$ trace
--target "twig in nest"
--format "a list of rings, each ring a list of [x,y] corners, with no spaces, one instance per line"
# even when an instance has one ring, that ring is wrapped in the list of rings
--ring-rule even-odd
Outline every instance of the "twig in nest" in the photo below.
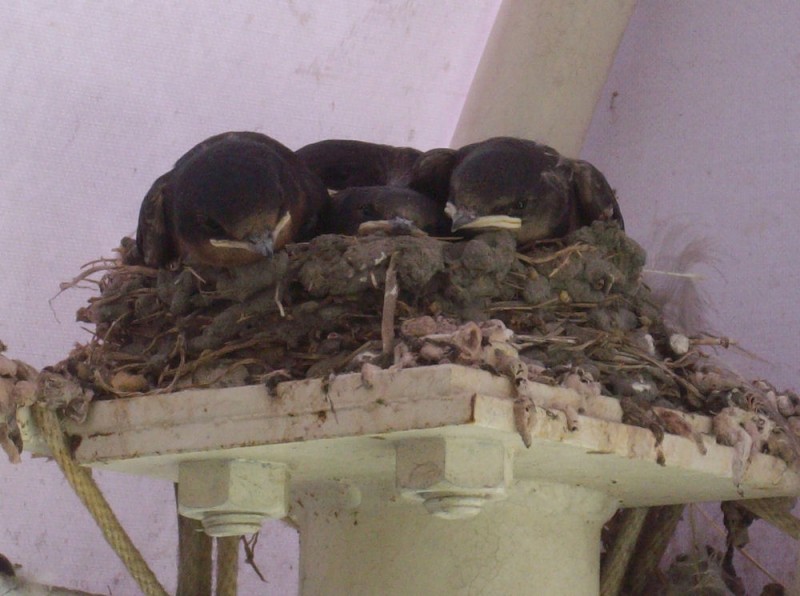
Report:
[[[196,270],[189,266],[185,266],[185,270],[189,271],[190,274],[203,284],[207,283],[206,281]],[[177,285],[180,280],[180,276],[177,276],[173,283]]]
[[[600,370],[614,372],[624,370],[643,370],[651,368],[649,364],[618,364],[616,361],[607,363],[605,362],[598,361],[594,363]]]
[[[263,362],[255,358],[245,358],[229,365],[217,373],[215,376],[208,380],[200,383],[194,383],[184,389],[195,388],[204,388],[209,387],[222,379],[235,368],[250,365],[263,365]]]
[[[179,334],[175,339],[175,345],[169,356],[170,359],[179,354],[180,359],[177,367],[172,371],[173,377],[169,385],[165,388],[164,392],[171,392],[182,373],[186,362],[185,343],[185,335]],[[170,372],[169,369],[165,369],[159,377],[157,385],[161,386],[168,373]]]
[[[679,272],[667,271],[648,269],[642,269],[642,273],[662,275],[672,277],[685,278],[700,281],[707,279],[704,275],[692,273],[683,273]]]
[[[150,354],[157,342],[171,334],[176,334],[178,329],[174,327],[170,329],[156,334],[144,349],[143,352],[145,354]],[[162,316],[162,313],[157,313]]]
[[[394,325],[398,294],[399,290],[397,282],[396,265],[397,254],[395,251],[391,256],[386,273],[384,291],[384,297],[381,328],[382,348],[382,353],[387,356],[393,353],[394,337]]]
[[[671,369],[682,368],[693,365],[698,359],[707,358],[707,355],[697,350],[691,350],[675,361],[665,360],[665,365],[671,368]]]
[[[256,532],[249,539],[243,535],[241,538],[245,555],[245,563],[251,566],[262,582],[266,583],[266,579],[259,569],[255,561],[255,548],[258,542],[260,532]]]
[[[281,299],[281,283],[277,283],[275,290],[275,302],[278,308],[281,318],[286,318],[285,310],[282,304]]]
[[[576,339],[572,337],[554,336],[549,335],[535,336],[524,336],[516,336],[517,341],[512,344],[519,350],[523,350],[529,347],[542,344],[560,344],[573,345],[576,343]]]
[[[504,286],[509,287],[517,291],[518,292],[523,292],[525,288],[522,286],[511,283],[507,281],[505,283],[504,281]]]
[[[548,274],[548,278],[551,279],[555,277],[561,270],[569,264],[570,260],[570,254],[567,254],[564,258],[562,262],[557,266]],[[577,251],[579,255],[580,257],[580,251]]]
[[[108,339],[111,333],[120,321],[128,317],[129,313],[125,312],[114,320],[108,328],[104,334],[102,340],[105,343]],[[96,332],[94,335],[96,336]]]
[[[573,252],[577,252],[579,253],[584,250],[596,250],[596,247],[582,243],[576,243],[576,244],[568,246],[544,257],[537,258],[533,258],[518,252],[516,255],[518,259],[530,265],[543,264],[556,259],[564,255],[567,257]]]
[[[158,276],[158,269],[139,265],[124,265],[116,267],[116,270],[123,272],[127,274],[132,274],[145,276],[154,278]]]
[[[100,370],[93,370],[93,380],[96,385],[101,389],[106,392],[114,395],[118,395],[122,397],[126,396],[125,394],[120,392],[107,383],[103,377]]]
[[[505,311],[532,311],[559,303],[559,298],[553,298],[538,304],[530,304],[519,302],[498,302],[491,305],[488,310],[492,312]]]
[[[152,392],[154,394],[168,393],[172,391],[178,380],[184,376],[193,372],[203,364],[232,352],[242,349],[257,346],[259,342],[257,339],[251,339],[241,342],[227,345],[215,351],[206,351],[194,360],[187,364],[184,346],[185,340],[183,336],[179,335],[176,342],[176,348],[169,356],[173,357],[177,351],[180,355],[180,361],[177,367],[172,370],[173,377],[168,387],[159,389]],[[157,384],[162,386],[163,380],[170,371],[165,370],[160,377]]]
[[[710,346],[719,346],[726,349],[732,346],[736,346],[738,342],[737,341],[727,337],[722,337],[705,336],[701,337],[690,337],[689,339],[691,344],[695,346],[701,346],[705,345]]]
[[[96,309],[101,306],[112,304],[121,300],[127,299],[129,295],[124,292],[116,292],[118,293],[102,295],[104,297],[92,298],[89,299],[90,306],[92,309]]]
[[[53,302],[65,291],[68,289],[79,287],[79,283],[95,273],[102,271],[107,271],[112,268],[109,264],[114,262],[103,259],[104,260],[93,261],[92,263],[100,262],[105,264],[93,267],[83,272],[74,278],[69,282],[63,282],[59,284],[59,291],[47,301],[56,321],[60,323],[60,321],[53,306]],[[100,286],[100,281],[94,280],[87,280],[99,286]]]
[[[592,338],[582,344],[578,345],[565,346],[563,349],[566,351],[573,351],[582,352],[592,345],[599,342],[601,338]]]
[[[114,361],[115,363],[124,362],[131,363],[120,367],[122,369],[129,367],[145,364],[148,359],[138,355],[130,354],[123,352],[112,351],[106,354],[108,360]]]
[[[101,283],[97,280],[89,279],[91,275],[99,272],[111,270],[113,267],[109,264],[114,262],[99,260],[101,261],[94,261],[91,263],[103,263],[83,271],[68,282],[61,282],[59,285],[59,292],[50,299],[51,301],[58,297],[62,293],[68,289],[79,286],[77,285],[83,281],[89,281],[96,284]]]
[[[103,263],[108,269],[113,269],[119,267],[117,259],[105,257],[101,257],[87,262],[82,265],[80,269],[84,269],[91,266]]]
[[[695,386],[677,374],[662,362],[631,346],[626,346],[625,349],[620,349],[620,353],[631,357],[640,361],[644,360],[665,373],[678,384],[686,390],[687,397],[694,407],[700,409],[704,405],[701,393]]]
[[[336,377],[335,373],[331,372],[328,376],[322,379],[321,387],[326,401],[327,402],[337,424],[338,424],[338,416],[332,399],[330,395],[330,385]]]

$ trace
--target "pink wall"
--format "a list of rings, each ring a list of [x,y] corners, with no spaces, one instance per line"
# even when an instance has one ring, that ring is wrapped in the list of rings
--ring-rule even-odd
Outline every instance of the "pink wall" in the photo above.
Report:
[[[717,0],[663,2],[658,0],[639,1],[598,105],[582,156],[600,166],[618,192],[628,233],[647,248],[657,248],[666,223],[689,223],[691,236],[707,238],[714,250],[715,264],[696,269],[708,277],[702,285],[714,310],[708,312],[715,331],[736,339],[758,359],[727,351],[719,356],[747,377],[768,379],[779,386],[800,391],[800,269],[800,160],[800,4],[790,1],[756,2]],[[784,582],[794,574],[797,545],[763,522],[753,525],[751,553]],[[721,532],[697,513],[698,541],[723,547]],[[739,556],[736,567],[747,572],[748,593],[757,594],[768,578]],[[676,547],[686,550],[691,538],[687,524]],[[704,509],[716,513],[716,506]]]
[[[764,377],[781,386],[800,389],[800,315],[795,311],[800,298],[798,255],[800,251],[800,168],[797,163],[800,141],[800,5],[792,1],[759,3],[718,0],[669,2],[641,0],[635,12],[598,105],[582,155],[604,170],[618,193],[630,235],[650,249],[665,222],[688,222],[695,235],[710,239],[716,259],[715,267],[701,268],[708,278],[703,285],[715,310],[710,314],[715,331],[736,339],[763,360],[739,357],[734,353],[721,355],[748,376]]]

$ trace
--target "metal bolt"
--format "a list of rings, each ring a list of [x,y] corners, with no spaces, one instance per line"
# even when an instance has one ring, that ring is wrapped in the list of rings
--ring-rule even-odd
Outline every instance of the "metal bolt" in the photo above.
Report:
[[[264,520],[268,518],[280,519],[286,516],[288,507],[288,472],[287,465],[244,460],[204,460],[182,462],[179,467],[178,502],[180,515],[201,520],[206,533],[212,536],[231,536],[255,533],[259,531]]]
[[[434,437],[402,440],[396,444],[396,488],[405,499],[422,501],[427,511],[433,515],[445,519],[465,519],[477,515],[487,501],[505,499],[512,474],[510,451],[499,441],[461,437]]]

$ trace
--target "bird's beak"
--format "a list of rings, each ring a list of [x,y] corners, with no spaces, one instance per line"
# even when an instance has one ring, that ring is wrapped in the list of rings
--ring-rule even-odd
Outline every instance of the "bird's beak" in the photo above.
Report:
[[[292,215],[288,210],[278,221],[273,231],[272,229],[272,237],[273,241],[272,248],[280,250],[284,245],[291,234]]]
[[[460,209],[450,202],[447,202],[445,209],[445,213],[452,221],[451,230],[454,232],[458,230],[471,229],[479,230],[482,229],[502,229],[517,230],[521,228],[521,218],[504,215],[496,215],[482,216],[478,217],[471,213]]]
[[[268,230],[264,233],[256,236],[252,236],[247,240],[243,241],[223,239],[210,239],[209,241],[212,246],[219,248],[223,248],[243,250],[265,256],[271,256],[273,253],[273,238],[272,231]]]
[[[266,257],[271,257],[274,252],[274,245],[275,231],[267,229],[262,233],[250,236],[247,243],[249,245],[248,249],[250,251]]]
[[[291,212],[287,211],[278,222],[272,232],[272,237],[276,244],[283,245],[282,239],[282,235],[288,228],[292,222]]]
[[[223,248],[230,248],[244,250],[266,257],[270,257],[274,254],[276,244],[281,239],[281,235],[291,222],[291,215],[288,211],[278,222],[273,230],[267,229],[260,233],[252,235],[245,240],[211,239],[210,242],[212,246]]]
[[[445,208],[444,212],[452,221],[451,231],[454,232],[468,225],[476,219],[475,215],[459,208],[451,202],[447,202]]]

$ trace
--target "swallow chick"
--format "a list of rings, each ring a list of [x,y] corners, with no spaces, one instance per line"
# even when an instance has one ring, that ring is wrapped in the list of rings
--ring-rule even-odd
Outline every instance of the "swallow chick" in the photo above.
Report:
[[[297,151],[297,155],[309,169],[319,177],[329,190],[342,190],[350,187],[369,186],[406,186],[413,165],[422,153],[417,149],[350,140],[330,139],[306,145]]]
[[[249,263],[270,256],[289,243],[309,239],[316,229],[319,213],[328,199],[326,189],[318,178],[286,147],[266,135],[250,132],[231,132],[212,137],[198,144],[178,160],[173,169],[156,180],[141,205],[137,234],[137,245],[147,266],[162,267],[179,257],[187,263],[229,267]]]
[[[7,557],[0,553],[0,575],[8,577],[15,577],[16,575],[15,570],[13,565]]]
[[[449,195],[450,181],[454,169],[458,164],[459,154],[455,149],[437,148],[425,152],[416,160],[412,167],[408,183],[408,187],[432,199],[444,209]]]
[[[602,174],[587,162],[565,158],[554,149],[532,141],[507,137],[499,137],[466,146],[458,150],[436,149],[421,156],[416,165],[409,184],[411,188],[425,189],[439,200],[445,200],[445,213],[451,219],[453,232],[468,233],[480,230],[501,229],[513,230],[520,244],[540,239],[560,237],[581,226],[596,220],[615,220],[623,227],[622,217],[613,192]]]
[[[322,218],[323,233],[355,235],[366,230],[386,228],[393,230],[406,228],[410,234],[415,228],[431,235],[443,235],[447,233],[448,223],[441,208],[430,198],[407,188],[388,186],[366,186],[349,188],[335,194]],[[364,226],[366,223],[382,222],[383,226],[379,225]]]

